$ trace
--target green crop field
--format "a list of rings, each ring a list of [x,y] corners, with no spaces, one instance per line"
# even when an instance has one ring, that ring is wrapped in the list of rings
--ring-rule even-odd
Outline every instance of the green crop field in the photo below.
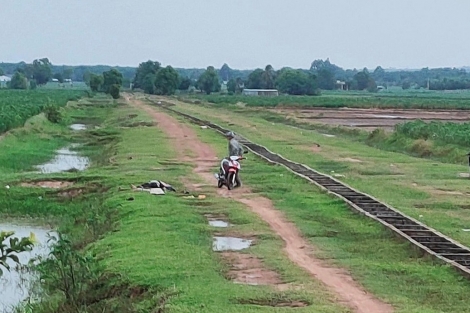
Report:
[[[345,92],[333,91],[328,91],[319,96],[292,96],[264,97],[257,97],[237,95],[205,95],[191,96],[191,99],[197,99],[218,105],[226,105],[231,104],[244,103],[248,106],[272,107],[281,106],[318,107],[339,108],[344,107],[367,108],[403,108],[426,109],[466,109],[470,108],[470,92],[466,91],[455,92],[435,91],[383,91],[375,93],[352,91]],[[179,99],[192,102],[186,96]]]
[[[11,129],[22,125],[29,118],[42,112],[46,106],[50,105],[59,106],[63,106],[68,102],[66,101],[77,99],[82,93],[81,91],[71,90],[62,90],[52,91],[34,90],[30,91],[18,90],[0,90],[0,134]]]

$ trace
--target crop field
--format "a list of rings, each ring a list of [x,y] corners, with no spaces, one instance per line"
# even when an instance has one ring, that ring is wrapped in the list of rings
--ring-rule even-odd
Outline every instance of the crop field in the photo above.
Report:
[[[254,97],[234,95],[214,95],[191,97],[217,105],[226,105],[243,103],[250,107],[267,107],[265,108],[279,107],[312,108],[312,107],[331,108],[360,108],[427,109],[466,109],[470,108],[470,92],[466,91],[447,92],[427,91],[383,91],[375,93],[361,92],[342,92],[338,91],[334,92],[325,92],[320,96],[292,96],[264,97]]]
[[[66,105],[67,101],[76,99],[83,94],[82,92],[69,90],[65,91],[42,91],[36,90],[30,91],[0,90],[0,134],[13,128],[22,126],[27,119],[42,112],[46,106],[51,105],[62,107]]]

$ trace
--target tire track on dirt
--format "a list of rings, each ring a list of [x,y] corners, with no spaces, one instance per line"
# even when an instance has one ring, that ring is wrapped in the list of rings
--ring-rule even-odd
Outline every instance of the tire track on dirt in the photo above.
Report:
[[[284,249],[290,260],[319,280],[330,289],[341,303],[358,313],[390,313],[394,311],[392,306],[381,301],[374,296],[368,293],[343,270],[329,266],[309,253],[315,249],[301,236],[299,231],[293,223],[287,221],[281,212],[275,209],[272,203],[269,199],[251,193],[247,187],[229,191],[221,188],[216,192],[221,196],[233,199],[244,204],[268,223],[274,232],[282,238],[285,243]],[[194,170],[208,184],[214,183],[214,179],[211,173],[213,168],[218,164],[219,160],[213,148],[199,139],[193,130],[168,114],[158,111],[139,100],[133,99],[126,95],[126,99],[129,104],[148,113],[157,123],[159,128],[171,139],[180,160],[195,162],[196,166]],[[195,157],[188,157],[187,153],[195,154]]]

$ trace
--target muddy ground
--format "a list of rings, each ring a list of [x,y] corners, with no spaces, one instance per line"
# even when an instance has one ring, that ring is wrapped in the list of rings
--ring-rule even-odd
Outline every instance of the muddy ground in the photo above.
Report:
[[[360,128],[364,130],[372,130],[378,128],[383,128],[386,130],[392,130],[396,124],[419,119],[426,121],[433,121],[454,122],[461,123],[470,121],[470,111],[458,110],[422,110],[412,109],[408,110],[402,109],[371,109],[349,108],[330,109],[324,108],[276,108],[270,110],[302,122],[322,124],[328,124],[334,126],[343,126],[347,127]]]

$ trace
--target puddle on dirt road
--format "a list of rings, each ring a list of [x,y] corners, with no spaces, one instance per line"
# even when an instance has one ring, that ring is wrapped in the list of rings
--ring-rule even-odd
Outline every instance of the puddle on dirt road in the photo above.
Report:
[[[248,240],[240,238],[232,237],[219,237],[215,236],[214,238],[213,247],[213,251],[219,251],[238,250],[242,250],[247,248],[251,246],[252,240]]]
[[[78,146],[78,144],[72,144],[74,145],[57,150],[55,158],[49,162],[41,165],[36,166],[40,171],[42,173],[57,173],[72,170],[84,171],[89,165],[89,160],[87,157],[83,157],[78,154],[78,152],[70,150]]]
[[[38,278],[36,274],[30,272],[26,273],[22,273],[16,270],[15,264],[10,260],[6,261],[11,267],[10,271],[4,270],[1,278],[0,276],[0,312],[8,313],[13,312],[13,307],[17,305],[35,292],[31,290],[31,287]],[[50,247],[47,242],[48,240],[47,234],[56,235],[52,230],[35,226],[11,224],[0,224],[0,231],[12,231],[16,232],[13,236],[18,238],[29,237],[31,232],[34,234],[37,240],[31,252],[25,252],[18,254],[19,261],[23,265],[27,264],[31,258],[38,257],[38,256],[47,257],[50,251]]]
[[[75,131],[77,131],[86,130],[87,128],[88,127],[84,124],[73,124],[69,126],[71,127],[70,128]]]
[[[230,225],[229,223],[221,220],[210,220],[208,221],[210,226],[216,227],[223,228],[229,227]]]

